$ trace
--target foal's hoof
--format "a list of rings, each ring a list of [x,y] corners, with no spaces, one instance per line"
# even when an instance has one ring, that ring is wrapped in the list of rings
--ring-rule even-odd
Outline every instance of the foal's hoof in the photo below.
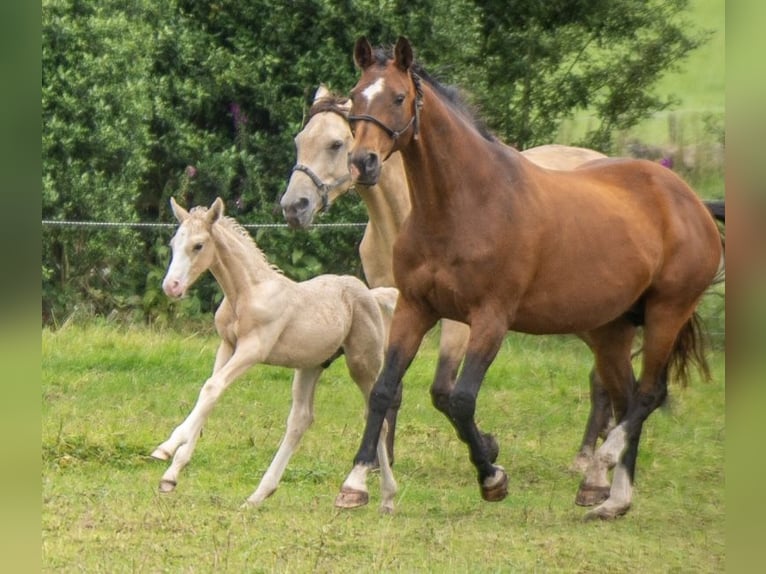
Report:
[[[335,500],[335,507],[340,508],[348,509],[360,507],[366,505],[369,500],[369,496],[368,492],[358,490],[350,488],[343,487]]]
[[[167,493],[171,492],[175,489],[177,485],[177,481],[166,480],[162,479],[159,484],[159,491],[162,493]]]
[[[610,486],[592,486],[582,483],[579,488],[578,492],[576,496],[575,503],[580,506],[593,506],[603,502],[609,498],[610,490]]]
[[[496,462],[499,454],[499,446],[495,438],[492,434],[488,433],[481,433],[482,438],[487,454],[489,461],[492,463]]]
[[[172,458],[170,454],[161,448],[157,448],[152,452],[151,457],[158,460],[165,461],[169,460]]]
[[[495,474],[491,477],[485,480],[481,487],[481,495],[484,500],[490,502],[502,501],[508,495],[508,477],[503,468],[501,467],[495,467]]]
[[[612,503],[608,500],[589,511],[583,516],[583,521],[604,520],[612,520],[620,517],[626,513],[630,508],[630,504]]]

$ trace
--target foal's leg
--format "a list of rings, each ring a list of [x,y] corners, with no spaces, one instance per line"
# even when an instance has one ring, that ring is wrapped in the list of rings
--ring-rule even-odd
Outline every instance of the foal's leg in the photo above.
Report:
[[[156,448],[151,456],[160,460],[167,460],[172,456],[172,463],[161,478],[159,487],[161,492],[170,492],[176,487],[179,473],[188,463],[193,453],[202,428],[219,397],[230,384],[254,364],[259,362],[263,359],[257,340],[251,341],[241,340],[236,349],[227,362],[214,372],[202,387],[197,402],[189,415],[172,433],[170,438]],[[217,356],[226,356],[221,346]]]
[[[368,492],[366,484],[366,477],[374,463],[376,451],[381,454],[379,446],[384,424],[385,413],[392,403],[400,385],[402,377],[412,361],[425,334],[435,324],[435,318],[407,301],[400,296],[393,319],[383,369],[372,389],[368,405],[368,414],[361,444],[354,461],[354,466],[344,482],[335,502],[336,507],[345,508],[354,508],[368,503]],[[384,482],[388,475],[384,472],[383,460],[379,460],[382,472],[381,477]],[[392,473],[389,480],[393,481]]]
[[[506,325],[496,319],[503,315],[494,313],[488,309],[483,322],[477,317],[472,322],[467,351],[462,370],[449,400],[449,417],[456,429],[460,439],[468,445],[471,461],[476,468],[483,499],[487,501],[500,501],[507,496],[508,478],[503,468],[493,464],[492,457],[484,434],[478,429],[474,418],[477,396],[487,370],[494,359],[507,332]]]
[[[286,467],[292,455],[296,449],[303,435],[313,421],[313,401],[317,381],[323,370],[321,366],[305,369],[296,369],[293,380],[292,389],[292,405],[287,421],[286,432],[276,454],[254,493],[247,499],[246,504],[255,506],[260,504],[276,490]]]

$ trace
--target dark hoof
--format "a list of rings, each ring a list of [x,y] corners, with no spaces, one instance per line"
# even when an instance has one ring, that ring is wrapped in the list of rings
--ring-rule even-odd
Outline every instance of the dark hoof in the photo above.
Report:
[[[488,458],[491,463],[495,463],[498,457],[499,453],[499,446],[496,440],[492,434],[488,433],[482,433],[482,437],[485,449],[486,449]]]
[[[580,487],[576,496],[575,503],[580,506],[593,506],[603,502],[609,498],[610,490],[610,486],[590,486],[583,483]]]
[[[344,487],[337,496],[334,503],[336,508],[350,509],[360,507],[366,505],[369,500],[369,494],[366,492]]]
[[[484,500],[490,502],[495,502],[503,500],[508,495],[508,477],[504,470],[498,468],[497,472],[503,473],[498,481],[489,486],[481,485],[481,495]]]

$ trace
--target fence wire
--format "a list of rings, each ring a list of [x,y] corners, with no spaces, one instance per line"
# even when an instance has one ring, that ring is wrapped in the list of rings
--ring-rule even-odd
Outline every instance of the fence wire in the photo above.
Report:
[[[135,228],[165,228],[169,229],[178,227],[177,223],[132,222],[111,222],[89,221],[44,220],[42,221],[42,227],[64,227],[75,228],[80,227],[84,228],[93,227],[116,228],[114,227]],[[321,223],[313,224],[310,228],[359,228],[367,226],[367,222],[351,222],[349,223]],[[256,230],[261,229],[289,229],[288,224],[250,223],[239,223],[243,228]]]

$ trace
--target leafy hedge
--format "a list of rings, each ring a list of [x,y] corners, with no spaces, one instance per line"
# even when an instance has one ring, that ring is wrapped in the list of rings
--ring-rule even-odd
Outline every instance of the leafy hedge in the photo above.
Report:
[[[425,65],[446,81],[469,87],[491,126],[506,140],[523,148],[551,140],[560,121],[577,108],[595,107],[602,121],[581,143],[608,151],[613,132],[668,104],[648,95],[655,79],[704,39],[681,20],[688,0],[553,1],[549,2],[442,0],[374,1],[278,0],[137,0],[127,3],[115,0],[44,0],[42,30],[43,182],[43,219],[82,221],[171,221],[167,200],[172,194],[187,205],[208,204],[218,195],[225,200],[229,213],[244,223],[282,223],[276,206],[294,160],[293,136],[299,131],[305,110],[319,82],[346,93],[356,79],[350,52],[356,37],[363,33],[376,43],[393,42],[400,33],[410,37]],[[169,233],[121,228],[103,230],[44,227],[42,260],[43,322],[61,321],[79,307],[98,314],[125,313],[153,321],[180,312],[210,311],[219,296],[210,281],[200,285],[193,300],[171,307],[157,289],[167,262]],[[323,272],[360,273],[356,249],[362,233],[358,228],[299,232],[264,230],[255,238],[274,263],[298,280]],[[365,221],[365,212],[359,201],[342,201],[324,221]]]

